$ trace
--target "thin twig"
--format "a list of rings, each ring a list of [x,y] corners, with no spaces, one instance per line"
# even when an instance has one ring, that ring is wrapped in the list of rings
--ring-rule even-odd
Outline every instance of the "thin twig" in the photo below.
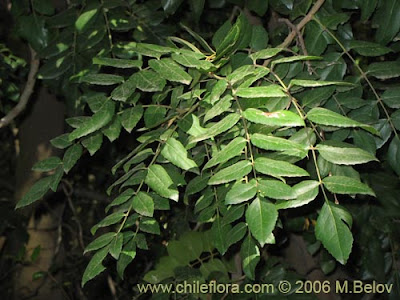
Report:
[[[299,32],[308,22],[312,20],[313,16],[317,13],[321,6],[324,4],[325,0],[318,0],[311,9],[308,13],[300,22],[296,27]],[[291,44],[293,40],[296,36],[296,31],[292,31],[286,38],[283,43],[278,46],[278,48],[286,48]]]
[[[292,23],[289,19],[283,18],[279,18],[278,21],[281,22],[285,23],[291,30],[293,33],[293,31],[296,33],[298,42],[301,49],[303,53],[303,55],[308,56],[308,52],[306,48],[302,33],[300,31],[297,27],[297,26]],[[309,60],[306,60],[307,67],[310,74],[311,75],[313,71]]]
[[[286,38],[277,48],[288,48],[288,47],[292,42],[296,36],[298,31],[299,32],[300,32],[306,24],[312,20],[314,15],[315,15],[323,4],[324,4],[325,0],[318,0],[311,9],[305,17],[295,26],[297,30],[292,30]],[[264,61],[263,66],[267,66],[269,64],[270,60],[270,59]]]
[[[16,117],[24,110],[33,92],[36,81],[36,75],[38,71],[39,67],[40,61],[36,56],[36,52],[30,47],[31,57],[30,68],[27,81],[18,103],[9,113],[0,120],[0,129],[10,124],[13,120]]]
[[[70,208],[74,216],[75,221],[78,227],[78,241],[80,245],[83,250],[85,249],[83,238],[83,231],[82,226],[80,222],[75,208],[72,201],[71,196],[73,194],[73,190],[72,186],[67,180],[63,180],[62,183],[62,188],[64,193],[66,197]]]

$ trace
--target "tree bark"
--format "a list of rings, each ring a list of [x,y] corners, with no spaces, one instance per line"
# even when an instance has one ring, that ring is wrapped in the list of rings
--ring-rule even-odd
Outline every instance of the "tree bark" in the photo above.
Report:
[[[30,220],[27,228],[29,239],[26,245],[25,261],[29,261],[33,250],[40,245],[41,250],[38,259],[33,263],[28,263],[20,266],[15,274],[14,283],[14,299],[26,299],[32,297],[36,299],[62,299],[62,289],[56,285],[59,276],[49,275],[49,269],[53,264],[58,245],[60,222],[63,209],[62,200],[50,209],[43,209],[43,205],[25,208],[23,212]],[[19,153],[17,159],[15,200],[18,201],[40,177],[40,173],[31,171],[33,164],[52,155],[56,155],[50,144],[49,140],[63,133],[64,127],[64,104],[58,101],[54,95],[49,94],[46,88],[42,87],[33,103],[32,110],[19,128],[18,138],[19,146]],[[32,276],[38,272],[45,273],[44,278],[32,281]]]

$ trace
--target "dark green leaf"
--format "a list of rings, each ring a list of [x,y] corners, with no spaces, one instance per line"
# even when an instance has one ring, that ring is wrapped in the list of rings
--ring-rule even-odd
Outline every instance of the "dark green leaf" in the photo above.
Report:
[[[275,160],[263,157],[260,157],[255,160],[255,169],[259,172],[268,175],[276,177],[284,176],[289,177],[294,177],[309,176],[309,173],[303,169],[288,162],[284,161]]]
[[[198,168],[196,162],[189,156],[188,152],[182,144],[181,142],[172,137],[167,140],[162,149],[161,153],[165,158],[173,164],[180,168],[184,170],[190,170],[198,174]]]
[[[238,204],[253,198],[255,195],[257,191],[257,187],[256,182],[255,180],[251,180],[250,182],[246,183],[241,183],[239,182],[233,185],[226,195],[225,202],[226,205],[233,204]]]
[[[296,194],[293,188],[279,180],[266,179],[264,180],[260,180],[258,181],[258,185],[257,187],[263,196],[274,199],[287,200],[296,198]]]
[[[229,143],[229,144],[225,146],[219,151],[215,154],[213,154],[212,158],[208,161],[204,167],[204,169],[206,169],[222,163],[226,162],[232,158],[237,156],[241,154],[246,145],[246,140],[242,137],[238,137],[234,139]]]
[[[167,80],[180,83],[185,84],[187,85],[191,83],[192,79],[192,77],[182,69],[182,67],[175,63],[172,59],[166,58],[165,59],[157,60],[150,60],[149,63],[150,67],[154,70],[162,77]]]
[[[154,212],[154,202],[152,198],[147,193],[143,192],[140,191],[137,195],[133,197],[132,204],[132,208],[138,213],[144,216],[152,217]]]
[[[260,124],[271,126],[277,126],[281,127],[286,126],[304,126],[304,120],[296,114],[290,111],[286,111],[264,112],[260,110],[252,108],[248,108],[244,113],[244,117],[248,120],[255,123]]]
[[[250,234],[245,238],[245,239],[241,246],[240,253],[240,255],[242,259],[243,270],[247,277],[253,280],[255,279],[255,269],[257,265],[260,260],[260,252],[258,247],[254,241]]]
[[[258,241],[262,246],[267,242],[275,226],[278,216],[278,212],[273,204],[269,203],[261,198],[255,198],[247,209],[246,214],[246,221],[248,225],[249,229],[252,234]]]
[[[371,188],[367,185],[363,183],[356,179],[344,176],[330,176],[323,179],[323,184],[330,192],[340,194],[365,194],[375,196],[375,194]]]
[[[267,86],[263,86],[246,88],[238,88],[236,91],[236,96],[244,98],[252,98],[273,97],[285,97],[286,95],[282,90],[281,86],[275,85],[271,85]]]
[[[333,163],[338,164],[349,165],[362,164],[371,161],[378,161],[371,153],[356,147],[350,144],[344,143],[343,142],[327,141],[328,142],[317,144],[316,148],[322,157],[326,160]]]
[[[138,60],[117,59],[117,58],[96,57],[94,57],[93,60],[93,64],[98,65],[115,67],[116,68],[140,68],[142,65],[142,61]]]
[[[162,166],[158,165],[153,165],[148,168],[148,172],[145,181],[146,184],[162,197],[172,199],[170,200],[178,201],[179,197],[179,193],[174,184],[170,176]]]
[[[138,106],[124,110],[121,116],[121,123],[125,130],[130,133],[135,127],[142,117],[143,113],[143,109],[141,105],[136,105]]]
[[[246,175],[251,172],[252,169],[251,162],[247,161],[241,161],[239,162],[234,164],[226,168],[219,171],[214,175],[211,177],[208,183],[210,185],[216,185],[229,182],[235,180],[241,179],[242,178]]]
[[[81,286],[83,287],[87,282],[95,277],[106,269],[102,264],[103,261],[107,255],[109,250],[107,246],[97,252],[92,258],[86,268],[82,278]]]
[[[352,248],[353,238],[349,228],[352,224],[352,219],[350,214],[345,209],[340,206],[330,202],[326,202],[320,211],[315,230],[316,238],[322,242],[324,246],[333,257],[342,264],[346,263],[349,257]]]
[[[37,181],[23,197],[18,202],[15,209],[20,208],[26,206],[40,199],[46,194],[50,187],[50,184],[52,180],[52,176],[48,176],[41,179]]]
[[[62,162],[60,158],[58,157],[50,157],[37,163],[32,167],[32,170],[36,171],[45,172],[50,171],[58,167],[58,166],[62,164]]]
[[[124,78],[121,76],[109,74],[87,74],[81,78],[81,82],[98,85],[112,85],[124,82]]]
[[[83,152],[83,149],[81,145],[79,144],[74,144],[74,145],[68,148],[64,155],[63,160],[64,169],[65,173],[68,173],[77,162],[81,156]]]
[[[358,127],[362,128],[375,135],[379,135],[377,130],[371,126],[360,123],[349,118],[324,108],[314,108],[307,113],[307,118],[313,122],[323,125],[341,127]]]
[[[197,136],[190,140],[191,143],[202,141],[211,138],[224,132],[228,130],[234,126],[239,120],[241,115],[234,113],[228,115],[220,121],[216,123],[212,126],[206,129],[206,132]]]
[[[91,117],[83,122],[80,126],[70,133],[69,138],[70,141],[80,138],[94,132],[99,129],[108,124],[112,119],[114,115],[115,107],[115,103],[110,100],[104,102],[103,106]]]

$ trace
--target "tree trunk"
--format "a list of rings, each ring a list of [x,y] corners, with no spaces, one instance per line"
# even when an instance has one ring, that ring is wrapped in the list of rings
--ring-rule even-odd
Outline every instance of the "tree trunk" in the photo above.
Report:
[[[29,238],[26,248],[25,260],[29,261],[33,250],[40,245],[40,256],[32,263],[24,264],[17,270],[14,283],[14,298],[19,300],[31,297],[35,299],[63,299],[62,290],[58,285],[63,283],[58,281],[59,275],[55,276],[51,274],[49,269],[54,263],[55,257],[59,249],[59,242],[61,225],[60,221],[64,205],[61,200],[57,204],[51,203],[51,207],[39,202],[39,206],[29,207],[22,212],[29,218],[28,230]],[[57,155],[50,145],[49,140],[63,133],[64,127],[64,105],[60,102],[42,86],[36,99],[30,99],[34,104],[30,113],[20,126],[18,135],[19,143],[19,151],[17,159],[16,182],[16,192],[15,197],[17,202],[23,196],[40,177],[40,173],[31,171],[33,164],[52,155]],[[44,277],[33,281],[31,276],[43,271]]]

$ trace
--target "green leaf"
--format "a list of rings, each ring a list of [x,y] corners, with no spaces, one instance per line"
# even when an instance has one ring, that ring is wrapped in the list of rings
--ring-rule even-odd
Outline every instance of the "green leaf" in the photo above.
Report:
[[[226,77],[226,78],[232,87],[234,85],[238,82],[242,80],[246,77],[251,75],[254,76],[256,72],[257,69],[262,69],[267,70],[267,75],[269,71],[269,69],[262,67],[256,69],[255,66],[251,65],[244,65],[236,69],[230,74]]]
[[[213,104],[219,100],[222,94],[226,91],[228,84],[229,83],[225,80],[218,80],[211,90],[210,99],[211,104]]]
[[[142,61],[138,60],[119,59],[115,58],[98,57],[94,57],[92,61],[92,63],[96,65],[107,66],[118,68],[124,68],[122,69],[129,68],[141,68],[142,64]]]
[[[252,26],[252,36],[250,44],[250,46],[252,49],[257,51],[263,49],[267,48],[268,42],[269,40],[268,33],[262,25],[254,25],[256,26]]]
[[[215,117],[220,115],[226,111],[228,111],[232,104],[231,102],[233,99],[234,98],[230,95],[226,95],[226,96],[213,105],[213,107],[209,109],[206,113],[204,117],[204,122],[206,122]]]
[[[330,162],[337,164],[349,165],[362,164],[371,161],[378,161],[371,153],[356,147],[350,144],[344,143],[343,142],[327,141],[328,142],[321,143],[316,146],[316,148],[324,159]]]
[[[400,5],[399,1],[395,0],[384,0],[381,4],[375,15],[374,20],[373,18],[374,23],[378,25],[378,28],[376,32],[375,38],[378,42],[382,44],[386,44],[390,42],[396,35],[399,31],[400,27]]]
[[[258,189],[261,193],[263,196],[274,199],[286,200],[293,199],[297,196],[293,188],[279,180],[266,179],[264,180],[259,180],[258,183]]]
[[[112,257],[113,257],[117,260],[118,260],[122,250],[122,246],[124,239],[124,237],[121,232],[119,233],[117,233],[117,234],[113,240],[110,245],[110,249],[109,251]]]
[[[231,181],[240,179],[246,175],[251,172],[252,169],[251,162],[247,161],[241,161],[219,171],[211,177],[208,183],[210,185],[216,185],[229,182]]]
[[[382,97],[381,97],[384,103],[388,106],[392,108],[396,108],[396,109],[400,108],[400,87],[390,88],[386,90],[385,91],[382,95]]]
[[[144,216],[152,217],[154,212],[154,202],[152,198],[153,197],[150,197],[148,193],[142,192],[140,191],[134,198],[133,196],[132,204],[132,208],[138,213]]]
[[[60,149],[64,149],[68,147],[72,144],[68,137],[70,137],[69,136],[68,132],[50,140],[50,142],[55,148]]]
[[[368,66],[367,70],[367,74],[377,78],[383,80],[399,77],[400,75],[400,61],[383,61],[385,62],[380,62],[372,63]]]
[[[121,83],[124,81],[124,78],[121,76],[109,74],[87,74],[80,79],[81,82],[98,85],[104,85],[106,86]]]
[[[105,211],[108,212],[111,207],[120,205],[128,201],[134,195],[134,191],[131,189],[127,189],[116,197],[106,208]]]
[[[180,64],[186,67],[199,69],[202,70],[208,70],[214,68],[214,65],[210,62],[206,60],[202,60],[198,59],[198,57],[195,52],[193,55],[192,55],[188,53],[184,53],[176,54],[178,53],[173,53],[171,57],[175,61]]]
[[[246,2],[246,6],[251,10],[258,14],[261,18],[267,12],[268,8],[268,2],[270,1],[258,0],[248,0],[250,1]]]
[[[313,122],[322,125],[341,127],[359,127],[375,135],[379,135],[378,131],[374,127],[367,125],[361,123],[324,108],[318,108],[314,108],[309,111],[306,117]]]
[[[246,223],[242,222],[241,222],[237,224],[227,233],[226,243],[228,247],[228,248],[232,245],[236,243],[242,239],[245,235],[247,231],[247,227]]]
[[[250,182],[246,183],[241,183],[239,182],[232,186],[232,187],[228,192],[226,195],[225,199],[225,203],[226,205],[233,204],[238,204],[253,198],[256,194],[257,190],[256,180],[251,180]]]
[[[231,230],[231,226],[228,224],[223,224],[221,219],[218,215],[216,219],[215,219],[211,228],[212,237],[213,239],[213,243],[218,251],[221,255],[224,255],[227,250],[229,245],[227,243],[227,235],[230,230]]]
[[[68,173],[77,162],[82,155],[83,151],[83,149],[81,145],[79,144],[74,144],[74,145],[68,148],[64,154],[63,160],[64,170],[66,174]]]
[[[97,231],[99,228],[106,227],[117,223],[122,220],[121,219],[125,217],[125,212],[123,211],[117,211],[107,216],[97,224],[92,227],[91,229],[91,233],[94,235]]]
[[[305,28],[305,35],[304,33],[305,38],[304,41],[308,54],[313,55],[321,55],[325,50],[328,44],[325,31],[323,29],[319,24],[314,21],[308,22]]]
[[[335,81],[324,81],[306,80],[294,79],[290,81],[289,88],[292,86],[309,87],[321,87],[333,85],[348,85],[352,86],[353,85],[352,83]]]
[[[136,239],[134,238],[126,244],[123,248],[119,258],[117,262],[117,272],[121,279],[123,279],[123,275],[125,270],[128,265],[132,262],[136,255]]]
[[[234,139],[229,143],[229,144],[225,146],[219,151],[215,154],[213,154],[212,158],[208,161],[204,167],[204,170],[213,166],[227,162],[228,160],[241,154],[246,145],[246,140],[242,137],[238,137]]]
[[[37,171],[44,172],[50,171],[56,168],[63,163],[59,157],[50,157],[36,163],[32,168],[33,171]]]
[[[87,282],[95,277],[106,269],[102,264],[103,260],[105,259],[107,255],[109,250],[107,246],[97,252],[92,258],[86,268],[82,278],[81,284],[82,288]]]
[[[61,180],[64,173],[64,170],[62,165],[61,165],[57,167],[57,168],[51,176],[50,176],[52,179],[49,185],[50,189],[54,192],[56,192],[59,184]]]
[[[314,200],[317,196],[319,191],[319,181],[307,180],[299,183],[293,186],[292,189],[295,194],[295,199],[287,201],[278,201],[275,205],[277,209],[281,209],[294,208],[302,206],[307,204]]]
[[[268,59],[275,56],[281,52],[282,50],[283,52],[283,48],[267,48],[269,49],[264,49],[254,53],[250,55],[250,57],[254,62],[259,59]]]
[[[321,241],[324,246],[333,257],[342,264],[346,264],[352,249],[353,239],[351,232],[349,228],[352,224],[352,219],[350,214],[342,207],[330,202],[325,202],[319,214],[315,230],[317,239]]]
[[[284,154],[303,158],[307,155],[308,151],[307,147],[301,144],[282,138],[273,136],[269,136],[261,134],[256,133],[256,134],[251,135],[251,143],[255,146],[259,148],[267,150],[282,151]]]
[[[243,270],[246,276],[247,277],[252,280],[255,280],[255,269],[257,265],[260,260],[260,252],[258,247],[254,241],[250,234],[245,238],[245,239],[241,246],[240,253],[241,259],[242,257],[242,262]]]
[[[150,60],[149,62],[149,66],[159,74],[159,75],[165,79],[170,81],[177,82],[188,85],[192,82],[192,78],[189,74],[184,71],[182,67],[175,63],[172,59],[166,58],[165,59],[157,60]]]
[[[166,108],[161,106],[151,106],[146,109],[146,110],[144,114],[144,118],[145,126],[148,128],[152,128],[158,124],[159,124],[161,120],[163,120],[167,112]]]
[[[242,21],[238,18],[237,22],[230,28],[229,32],[225,35],[223,39],[216,48],[216,52],[217,54],[216,59],[218,59],[222,57],[233,50],[239,39],[240,35],[240,24],[238,24]]]
[[[395,136],[392,140],[389,146],[388,152],[387,153],[388,161],[393,170],[400,176],[400,140],[399,138]]]
[[[128,80],[121,84],[112,91],[111,96],[112,99],[117,101],[126,102],[132,95],[135,92],[136,88],[136,81],[137,76],[133,75]]]
[[[91,117],[83,122],[84,123],[70,133],[69,138],[70,141],[80,138],[94,132],[99,129],[108,124],[112,119],[114,115],[115,107],[115,103],[110,100],[104,102],[103,106]]]
[[[244,212],[245,205],[236,205],[228,207],[227,211],[224,216],[223,221],[224,224],[228,224],[232,223],[237,220],[243,216]]]
[[[259,172],[268,175],[276,177],[284,176],[289,177],[294,177],[309,176],[309,173],[303,169],[288,162],[284,161],[275,160],[263,157],[260,157],[255,160],[255,169]]]
[[[158,222],[155,219],[151,218],[142,218],[142,220],[140,224],[140,230],[147,233],[159,235],[160,234],[160,230]]]
[[[81,141],[82,145],[88,150],[91,156],[93,156],[101,147],[103,140],[103,136],[101,132],[100,132],[93,134],[86,137]]]
[[[89,10],[82,13],[78,18],[75,23],[75,28],[79,31],[77,32],[81,32],[88,27],[88,25],[92,19],[94,19],[96,15],[98,12],[98,8],[94,8],[94,9]]]
[[[121,123],[127,132],[131,133],[131,132],[135,127],[142,117],[143,115],[143,109],[141,105],[140,105],[135,106],[135,107],[124,110],[121,116]]]
[[[153,165],[148,168],[148,172],[145,181],[146,184],[151,188],[158,194],[163,197],[173,200],[177,202],[179,198],[179,193],[177,189],[174,185],[173,181],[170,176],[162,166],[158,165]]]
[[[164,145],[160,153],[169,161],[173,164],[180,168],[184,170],[189,170],[195,173],[199,173],[197,165],[195,161],[189,156],[188,152],[182,144],[182,143],[174,138],[170,137]]]
[[[375,11],[378,0],[357,0],[358,4],[361,10],[361,21],[363,22],[367,21],[374,12]]]
[[[103,128],[102,127],[102,132],[110,141],[111,142],[115,141],[120,135],[121,131],[121,121],[119,116],[117,115],[115,115],[113,120],[107,125]]]
[[[190,139],[190,143],[193,143],[205,140],[211,138],[224,132],[228,130],[234,126],[239,120],[240,119],[240,115],[236,113],[231,113],[224,118],[220,121],[216,123],[212,126],[206,129],[206,132],[197,136],[193,137],[195,138]]]
[[[138,72],[131,76],[130,80],[131,79],[137,88],[145,92],[153,92],[162,91],[164,87],[166,84],[166,80],[160,76],[155,72],[150,70],[143,70],[139,72]]]
[[[329,176],[323,179],[323,184],[330,192],[340,194],[364,194],[368,195],[375,196],[374,191],[367,185],[354,178],[343,176]]]
[[[272,61],[271,65],[271,69],[272,67],[278,64],[285,63],[300,61],[320,60],[322,60],[322,57],[318,56],[299,55],[296,56],[286,57],[278,59]]]
[[[260,110],[252,108],[248,108],[244,113],[244,117],[248,120],[254,123],[266,125],[271,126],[277,126],[281,127],[286,126],[304,126],[304,122],[301,117],[294,113],[290,111],[286,111],[282,110],[273,112],[264,112]]]
[[[115,232],[108,232],[110,233],[106,233],[97,238],[93,241],[85,248],[84,253],[85,254],[88,252],[92,251],[97,250],[106,246],[111,243],[111,241],[115,238],[116,234]]]
[[[252,87],[246,88],[238,88],[236,91],[236,96],[244,98],[252,98],[273,97],[285,97],[286,95],[282,90],[281,86],[275,85],[271,85],[267,86]]]
[[[258,241],[262,246],[266,243],[274,228],[278,217],[278,213],[274,205],[260,198],[255,198],[247,209],[246,214],[246,221],[248,225],[249,229],[252,234]]]
[[[363,56],[371,57],[384,55],[392,51],[390,48],[382,46],[380,44],[364,41],[350,40],[349,43],[349,48],[353,50],[359,54]]]
[[[26,16],[18,16],[18,22],[16,22],[19,36],[27,40],[32,47],[36,50],[40,50],[48,45],[49,33],[46,27],[47,27],[45,23],[45,18],[32,14]]]
[[[50,184],[52,180],[52,176],[48,176],[41,179],[37,181],[23,197],[18,202],[16,206],[16,209],[26,206],[40,199],[46,194],[50,187]]]

